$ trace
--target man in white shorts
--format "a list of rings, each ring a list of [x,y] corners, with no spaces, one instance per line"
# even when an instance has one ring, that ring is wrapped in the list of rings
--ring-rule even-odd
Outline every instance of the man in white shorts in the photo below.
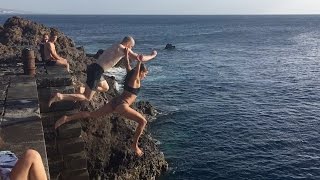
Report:
[[[144,55],[138,54],[132,51],[135,44],[134,38],[128,36],[123,39],[121,43],[115,44],[108,48],[101,54],[96,63],[93,63],[87,66],[87,76],[86,85],[84,93],[72,94],[67,94],[55,93],[49,101],[48,105],[50,107],[52,103],[65,100],[66,101],[83,101],[85,100],[90,101],[97,90],[99,92],[104,92],[108,91],[109,87],[108,83],[103,77],[103,73],[110,69],[115,65],[116,65],[127,53],[130,59],[138,60],[143,62],[148,61],[156,57],[157,53],[154,49],[150,55]]]

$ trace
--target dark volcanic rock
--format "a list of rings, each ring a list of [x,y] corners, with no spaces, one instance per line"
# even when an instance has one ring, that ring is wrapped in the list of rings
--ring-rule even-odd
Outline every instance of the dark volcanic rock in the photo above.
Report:
[[[94,56],[94,58],[98,59],[100,55],[105,51],[101,49],[100,48]]]
[[[140,158],[136,157],[130,149],[130,146],[136,125],[133,121],[123,118],[116,114],[110,114],[105,117],[97,119],[82,120],[82,136],[84,137],[88,161],[88,169],[92,180],[99,177],[102,179],[153,179],[161,174],[161,172],[167,169],[167,162],[165,161],[163,153],[160,152],[155,142],[150,136],[148,132],[144,132],[140,140],[140,144],[145,154]],[[86,55],[83,47],[76,47],[74,42],[57,29],[45,27],[44,25],[22,18],[15,16],[8,19],[3,26],[0,26],[0,71],[4,72],[3,69],[11,71],[15,73],[17,69],[21,69],[21,53],[23,49],[27,47],[35,50],[36,57],[40,57],[38,50],[38,45],[44,33],[48,34],[53,30],[58,32],[58,39],[56,43],[56,47],[58,54],[67,59],[73,72],[74,83],[79,87],[86,79],[86,66],[96,60],[104,50],[99,50],[94,56]],[[119,93],[113,87],[114,83],[114,79],[107,77],[110,89],[107,93],[97,93],[91,102],[83,102],[79,103],[79,110],[93,111],[105,104]],[[149,102],[141,102],[136,104],[135,109],[143,113],[149,121],[156,115],[156,111]],[[121,62],[117,64],[121,66]]]
[[[176,49],[175,48],[175,46],[171,44],[166,44],[165,49],[170,50]]]
[[[67,59],[70,64],[72,72],[84,72],[86,69],[86,65],[91,63],[94,59],[86,56],[83,48],[76,48],[74,42],[70,38],[66,36],[61,32],[54,28],[48,28],[43,25],[20,17],[15,16],[8,19],[0,30],[0,43],[5,46],[0,46],[0,52],[1,54],[0,61],[4,59],[8,59],[8,57],[12,57],[13,53],[16,56],[13,61],[17,62],[21,62],[21,53],[23,49],[27,47],[31,49],[35,50],[36,57],[41,57],[39,51],[38,52],[39,47],[38,47],[44,33],[45,34],[50,34],[51,31],[55,31],[58,32],[58,39],[56,43],[56,48],[59,55]]]
[[[137,110],[138,111],[139,111],[144,114],[144,115],[148,117],[149,122],[151,122],[158,113],[156,109],[152,106],[150,102],[146,101],[140,101],[136,103],[135,102],[135,106]]]

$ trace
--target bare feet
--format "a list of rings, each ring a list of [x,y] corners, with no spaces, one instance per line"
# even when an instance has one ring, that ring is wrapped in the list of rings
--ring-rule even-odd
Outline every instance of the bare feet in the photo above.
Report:
[[[59,95],[60,97],[60,93],[55,93],[51,98],[48,103],[48,107],[51,107],[52,104],[60,100]]]
[[[80,87],[79,90],[80,94],[83,94],[85,91],[85,87]]]
[[[55,122],[55,129],[57,129],[59,127],[63,124],[67,122],[67,116],[63,116]]]
[[[135,154],[139,157],[141,157],[144,153],[143,152],[137,145],[133,144],[132,143],[131,147],[135,152]]]

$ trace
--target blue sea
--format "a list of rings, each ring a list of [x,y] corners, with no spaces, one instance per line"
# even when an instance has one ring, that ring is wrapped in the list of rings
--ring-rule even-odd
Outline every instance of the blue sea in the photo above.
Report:
[[[94,53],[99,49],[104,49],[128,35],[132,35],[136,40],[135,52],[149,53],[155,48],[158,52],[156,59],[148,63],[149,75],[144,81],[140,99],[149,101],[162,112],[155,122],[148,125],[153,137],[159,141],[160,147],[169,163],[170,170],[161,179],[178,180],[195,179],[204,180],[221,179],[225,180],[262,179],[280,180],[293,179],[320,179],[320,30],[320,16],[176,16],[92,16],[38,15],[26,17],[49,26],[58,28],[74,40],[77,46],[83,46],[88,53]],[[176,50],[163,50],[168,42],[176,46]],[[121,70],[114,70],[118,80],[123,73]],[[0,21],[4,22],[7,16],[0,16]]]

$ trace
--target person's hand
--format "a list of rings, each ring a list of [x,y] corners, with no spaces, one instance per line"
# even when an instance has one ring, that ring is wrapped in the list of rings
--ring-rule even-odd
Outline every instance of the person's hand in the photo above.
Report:
[[[153,50],[152,53],[153,56],[156,56],[157,55],[157,51],[155,50]]]
[[[143,60],[143,56],[144,55],[140,54],[137,56],[137,60],[141,62]]]

